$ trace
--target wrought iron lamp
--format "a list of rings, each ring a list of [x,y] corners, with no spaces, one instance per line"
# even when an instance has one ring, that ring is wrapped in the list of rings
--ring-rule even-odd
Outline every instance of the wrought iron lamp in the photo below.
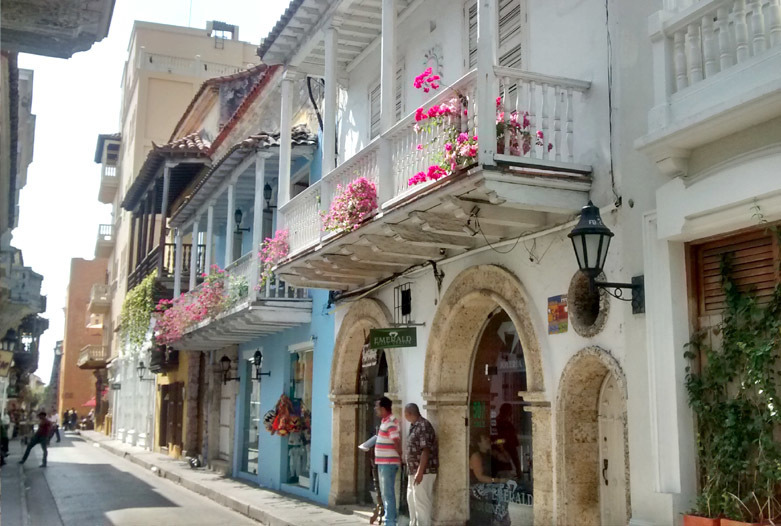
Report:
[[[263,196],[266,203],[266,208],[273,209],[271,208],[276,208],[276,205],[271,205],[272,194],[273,192],[271,185],[269,183],[265,183],[263,190]]]
[[[237,208],[234,213],[234,218],[236,226],[235,234],[240,234],[243,232],[249,232],[251,228],[241,228],[242,219],[243,215],[241,209]]]
[[[138,365],[136,369],[138,374],[139,381],[154,381],[155,379],[154,377],[150,378],[145,378],[145,375],[147,368],[143,362],[144,361],[139,361]]]
[[[261,372],[262,364],[262,353],[259,349],[254,352],[253,358],[253,364],[255,368],[255,380],[260,381],[260,376],[269,376],[270,378],[271,372],[264,372],[266,373]]]
[[[237,381],[241,379],[237,376],[235,377],[230,377],[231,363],[231,359],[225,355],[220,359],[220,363],[223,374],[223,384],[226,385],[230,381]]]
[[[579,268],[588,277],[590,287],[603,289],[614,298],[624,301],[631,301],[633,314],[645,313],[644,296],[644,275],[632,277],[631,283],[621,283],[604,281],[597,281],[597,277],[602,273],[607,257],[611,239],[615,235],[603,222],[598,208],[590,202],[582,208],[580,220],[568,235],[572,242]],[[631,298],[626,298],[622,295],[624,290],[631,290]]]

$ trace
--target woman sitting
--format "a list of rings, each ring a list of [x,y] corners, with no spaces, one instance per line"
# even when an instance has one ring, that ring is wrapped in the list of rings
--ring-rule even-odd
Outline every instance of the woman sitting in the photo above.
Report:
[[[470,523],[475,524],[483,523],[481,519],[490,519],[490,526],[507,526],[511,525],[508,510],[508,499],[506,495],[509,489],[506,484],[509,479],[492,477],[492,465],[491,442],[488,434],[482,432],[476,440],[469,458],[470,476],[470,494],[473,500],[478,501],[471,505],[472,510]]]

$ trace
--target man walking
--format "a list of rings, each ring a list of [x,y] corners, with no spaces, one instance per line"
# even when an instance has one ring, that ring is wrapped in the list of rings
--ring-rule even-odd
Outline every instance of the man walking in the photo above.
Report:
[[[429,421],[421,416],[418,405],[411,403],[405,406],[404,417],[410,423],[405,460],[407,464],[409,476],[408,480],[407,499],[409,507],[410,521],[410,526],[430,526],[431,522],[433,499],[433,491],[438,469],[438,448],[436,435],[433,427]]]
[[[39,422],[37,430],[28,444],[23,457],[19,462],[20,464],[24,464],[28,457],[32,449],[36,444],[40,445],[43,451],[43,457],[41,467],[46,467],[47,463],[48,449],[48,444],[52,430],[52,424],[47,418],[46,412],[42,411],[38,413]]]
[[[399,421],[392,413],[392,401],[385,396],[375,402],[375,412],[382,419],[377,436],[375,447],[375,462],[378,468],[381,495],[385,511],[384,520],[384,526],[397,526],[397,510],[395,494],[395,480],[401,464],[401,439]]]

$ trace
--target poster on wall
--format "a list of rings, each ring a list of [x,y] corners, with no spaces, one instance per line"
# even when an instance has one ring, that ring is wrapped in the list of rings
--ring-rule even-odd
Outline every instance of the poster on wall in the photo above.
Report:
[[[559,334],[566,333],[568,329],[568,320],[567,295],[548,297],[548,334]]]
[[[0,351],[0,377],[7,377],[9,373],[13,359],[13,351]]]

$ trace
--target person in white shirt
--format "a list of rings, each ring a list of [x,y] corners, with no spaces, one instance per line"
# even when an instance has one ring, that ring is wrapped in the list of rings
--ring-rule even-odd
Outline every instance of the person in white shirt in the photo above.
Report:
[[[52,436],[56,435],[57,439],[56,442],[59,443],[61,439],[59,428],[59,416],[56,410],[52,410],[48,418],[51,423],[52,423],[52,427],[53,431],[49,438],[49,442]]]

